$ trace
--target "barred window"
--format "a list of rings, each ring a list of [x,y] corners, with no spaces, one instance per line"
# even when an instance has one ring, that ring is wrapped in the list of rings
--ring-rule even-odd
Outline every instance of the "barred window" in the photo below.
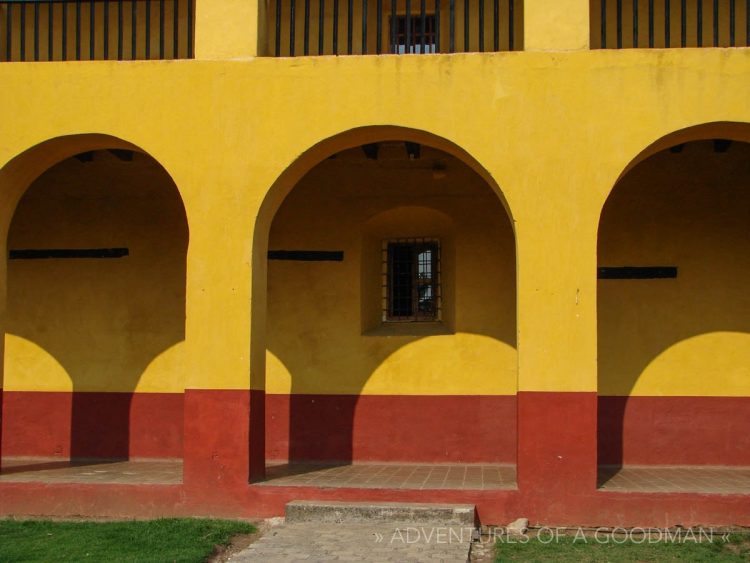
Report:
[[[419,322],[440,320],[441,297],[440,284],[440,263],[439,240],[432,238],[389,239],[383,243],[383,322]]]

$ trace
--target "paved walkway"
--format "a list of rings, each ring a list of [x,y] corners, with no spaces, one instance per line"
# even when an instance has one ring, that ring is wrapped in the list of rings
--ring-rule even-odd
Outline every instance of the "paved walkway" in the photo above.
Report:
[[[243,551],[231,557],[230,561],[239,562],[288,563],[296,561],[345,561],[394,562],[465,563],[469,559],[472,533],[472,528],[422,523],[365,522],[330,524],[323,524],[316,522],[287,523],[270,529],[256,542]]]

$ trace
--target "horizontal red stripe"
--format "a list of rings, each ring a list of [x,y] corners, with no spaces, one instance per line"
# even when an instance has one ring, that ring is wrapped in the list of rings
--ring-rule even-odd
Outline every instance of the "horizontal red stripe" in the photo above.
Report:
[[[352,461],[467,462],[514,462],[516,454],[516,396],[468,396],[298,395],[266,395],[266,458],[283,460]]]
[[[603,396],[598,398],[598,456],[600,464],[727,465],[750,465],[750,397],[621,397]]]
[[[98,457],[117,458],[134,457],[169,458],[182,456],[183,424],[183,395],[159,393],[37,392],[3,391],[2,450],[3,456],[84,457]]]

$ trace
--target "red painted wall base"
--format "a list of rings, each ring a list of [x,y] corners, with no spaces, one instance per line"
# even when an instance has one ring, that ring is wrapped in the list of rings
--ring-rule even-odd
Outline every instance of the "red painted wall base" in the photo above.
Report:
[[[266,458],[276,460],[311,461],[382,461],[480,463],[514,463],[516,456],[516,396],[481,396],[277,395],[266,394]]]
[[[4,456],[19,456],[103,458],[124,458],[133,457],[156,458],[182,458],[183,432],[183,394],[150,393],[24,392],[6,390],[3,394],[2,444]]]
[[[750,397],[627,397],[603,396],[598,398],[598,455],[600,464],[665,465],[733,465],[750,466]]]

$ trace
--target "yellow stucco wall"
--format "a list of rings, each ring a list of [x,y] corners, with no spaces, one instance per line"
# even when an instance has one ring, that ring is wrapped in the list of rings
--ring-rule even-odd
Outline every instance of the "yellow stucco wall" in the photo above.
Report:
[[[191,388],[263,388],[265,307],[263,255],[275,210],[300,177],[329,154],[382,137],[382,127],[402,126],[404,134],[468,160],[501,196],[512,217],[517,247],[517,307],[518,389],[526,391],[595,391],[597,387],[597,229],[602,206],[624,168],[652,143],[675,131],[708,122],[750,123],[750,99],[747,95],[750,55],[747,49],[689,49],[685,50],[538,52],[397,57],[335,57],[230,61],[168,61],[20,64],[0,64],[0,215],[5,230],[19,193],[48,165],[46,151],[58,156],[114,141],[95,136],[77,137],[46,145],[44,151],[24,152],[46,140],[69,135],[99,133],[113,136],[143,149],[166,168],[181,192],[190,228],[185,306],[184,372],[169,376]],[[709,395],[717,384],[705,378],[700,387]],[[747,136],[747,127],[727,132],[728,137]]]
[[[403,143],[381,145],[378,161],[368,160],[360,149],[346,151],[318,165],[302,179],[282,205],[273,221],[269,245],[271,249],[344,250],[343,262],[311,262],[273,261],[269,263],[268,345],[269,349],[267,391],[276,393],[371,394],[514,394],[516,389],[515,260],[512,226],[499,199],[479,176],[459,160],[439,151],[423,149],[419,160],[409,160]],[[442,321],[438,323],[382,323],[382,241],[406,237],[429,237],[438,239],[441,246]]]
[[[97,151],[89,163],[70,158],[52,167],[32,184],[19,203],[8,235],[8,249],[55,249],[128,248],[130,255],[116,259],[68,259],[10,260],[8,267],[8,280],[5,357],[5,388],[11,390],[74,391],[157,391],[180,392],[184,389],[185,274],[188,233],[183,207],[174,184],[159,165],[144,154],[135,154],[132,161],[122,162],[106,151]]]
[[[599,266],[642,265],[669,265],[678,267],[678,278],[659,280],[600,280],[599,285],[599,392],[606,395],[705,395],[746,396],[750,394],[750,242],[750,144],[734,143],[726,153],[714,152],[711,141],[686,144],[681,153],[663,151],[637,166],[621,180],[605,207],[600,228]]]

